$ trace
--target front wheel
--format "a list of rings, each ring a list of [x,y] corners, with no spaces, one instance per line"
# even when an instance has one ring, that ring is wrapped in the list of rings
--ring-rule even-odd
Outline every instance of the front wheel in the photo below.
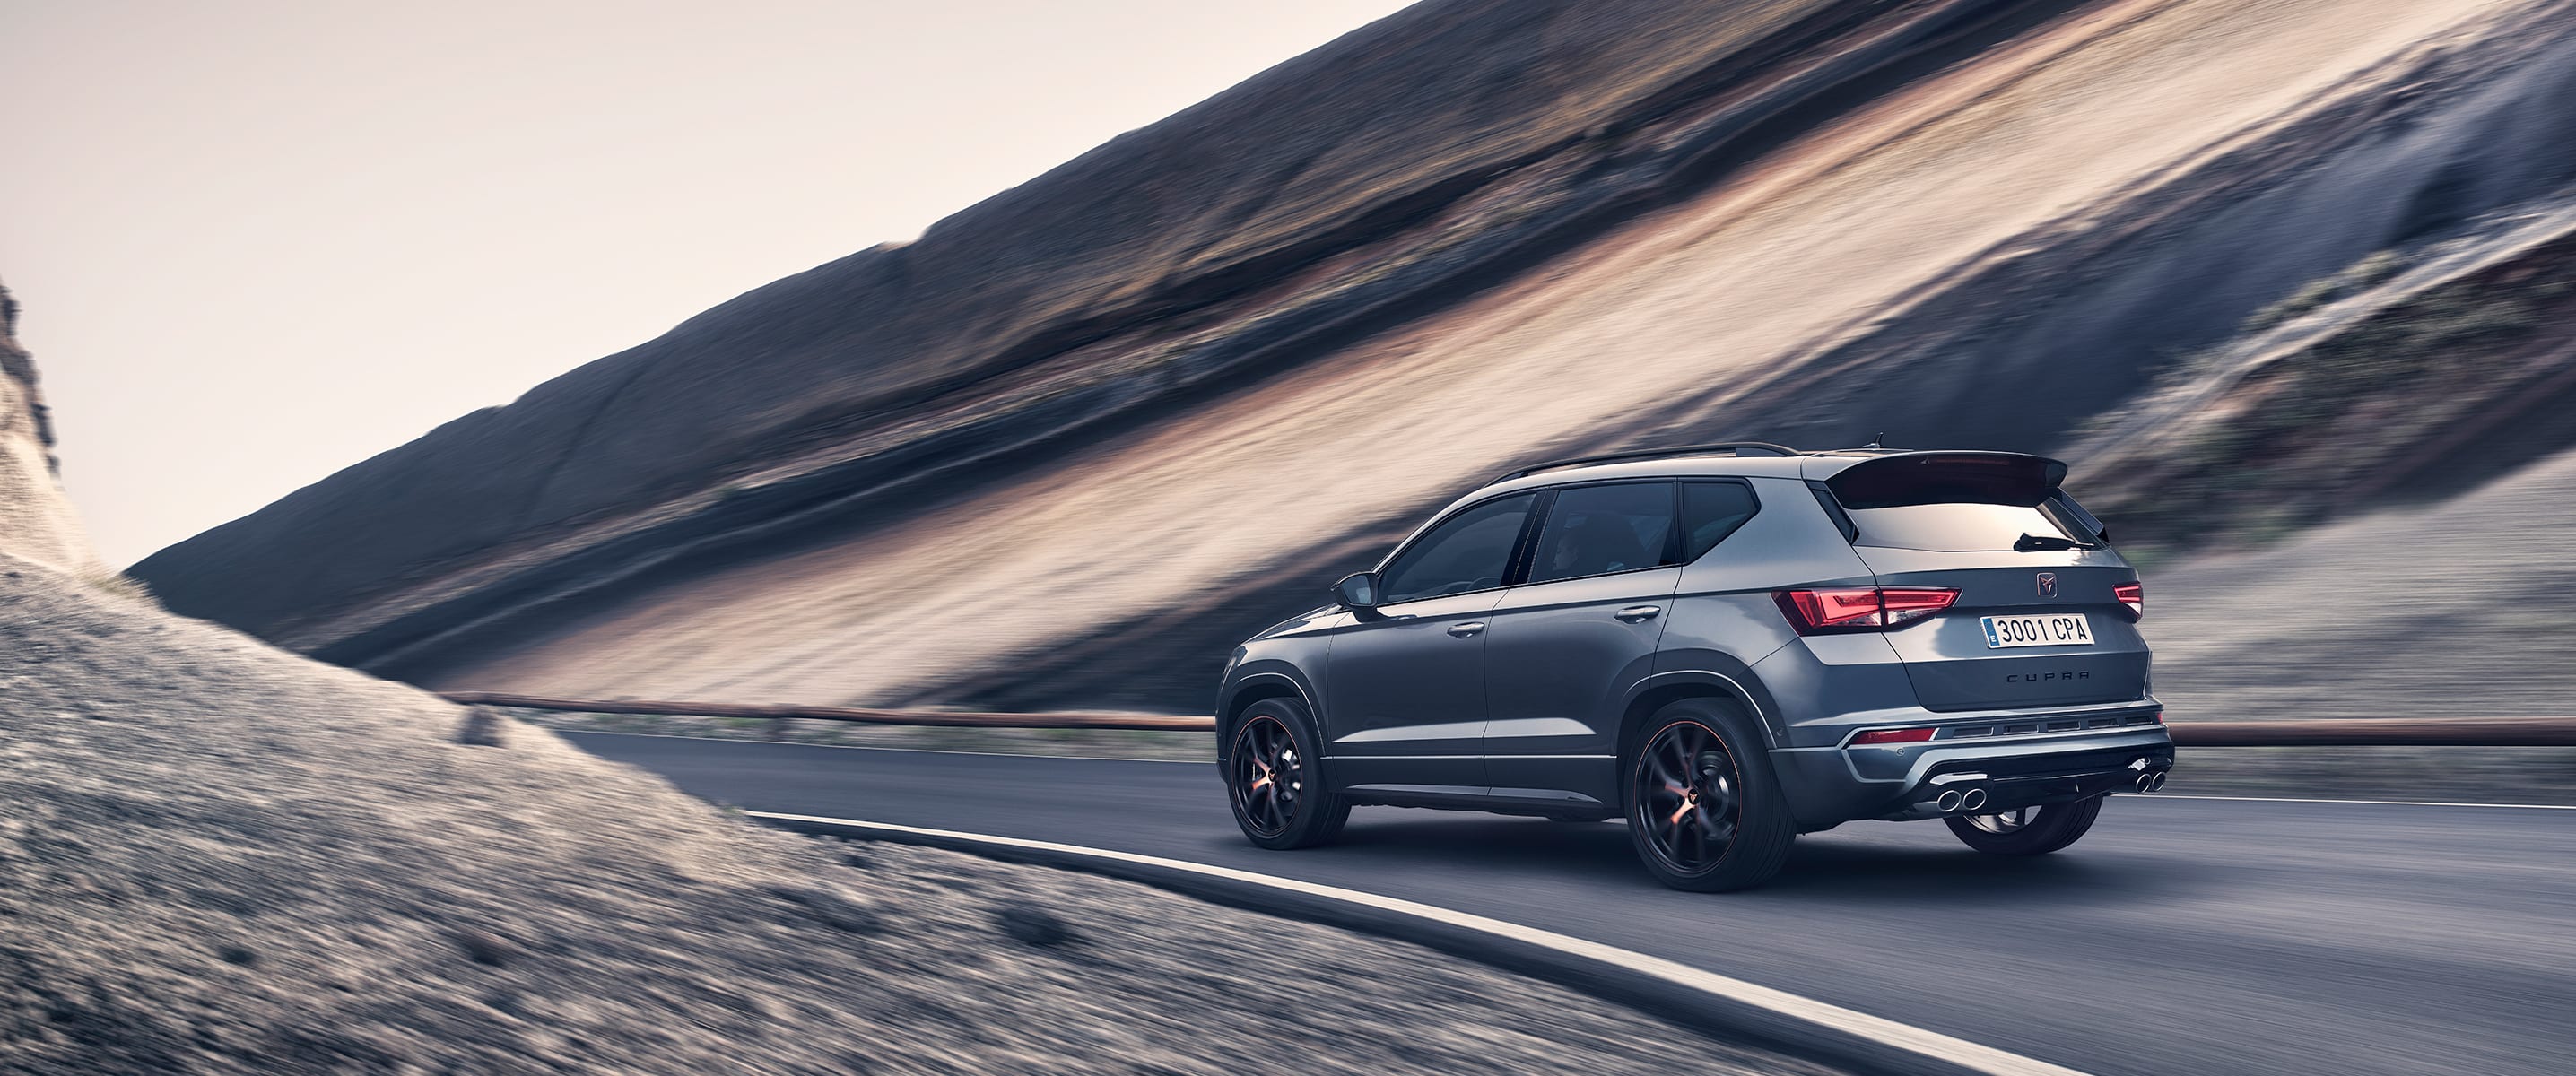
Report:
[[[2054,852],[2071,844],[2088,832],[2100,813],[2104,796],[2075,802],[2028,807],[1994,814],[1955,816],[1944,819],[1951,831],[1964,843],[1981,853],[2011,856],[2032,856]]]
[[[1742,889],[1762,883],[1778,872],[1797,833],[1760,744],[1709,700],[1682,700],[1657,711],[1629,767],[1627,824],[1641,860],[1659,881],[1673,888],[1702,892]]]
[[[1321,773],[1311,725],[1302,707],[1289,699],[1259,701],[1246,711],[1234,733],[1223,765],[1234,817],[1249,840],[1262,848],[1285,850],[1326,843],[1339,834],[1351,810],[1348,800],[1331,792]]]

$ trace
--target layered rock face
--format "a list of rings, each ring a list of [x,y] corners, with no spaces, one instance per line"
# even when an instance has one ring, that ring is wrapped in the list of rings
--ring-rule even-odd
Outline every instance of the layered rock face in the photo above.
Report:
[[[59,483],[53,451],[55,440],[32,357],[15,339],[20,306],[5,286],[0,288],[0,552],[73,574],[90,574],[104,571]]]
[[[1315,602],[1323,582],[1370,561],[1424,511],[1528,456],[1747,436],[1812,446],[1866,442],[2065,451],[2075,463],[2173,454],[2119,419],[2242,338],[2307,288],[2385,250],[2409,268],[2351,301],[2397,305],[2553,241],[2526,218],[2562,207],[2576,175],[2576,5],[2553,2],[2314,0],[2057,3],[1441,3],[1417,6],[942,223],[910,247],[875,249],[750,293],[637,350],[601,360],[138,565],[171,603],[332,659],[446,687],[755,701],[1196,708],[1234,639]],[[2370,505],[2363,478],[2332,471],[2356,496],[2321,498],[2314,519]],[[2108,498],[2143,521],[2166,505],[2122,492]],[[2262,330],[2332,332],[2304,312]],[[2528,460],[2571,438],[2518,444]]]

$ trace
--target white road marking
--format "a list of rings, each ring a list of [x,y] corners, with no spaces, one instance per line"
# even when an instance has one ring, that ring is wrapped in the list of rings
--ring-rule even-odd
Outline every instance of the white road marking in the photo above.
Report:
[[[1431,905],[1289,878],[1134,853],[999,836],[829,817],[750,811],[748,817],[896,832],[1120,861],[1203,875],[1376,908],[1581,956],[1744,1006],[1758,1008],[1996,1076],[2084,1076],[2074,1070],[1801,996],[1601,943]]]
[[[2406,806],[2557,810],[2576,810],[2576,805],[2560,805],[2415,801],[2397,801],[2200,795],[2159,793],[2146,794],[2145,799],[2184,799],[2222,801]]]

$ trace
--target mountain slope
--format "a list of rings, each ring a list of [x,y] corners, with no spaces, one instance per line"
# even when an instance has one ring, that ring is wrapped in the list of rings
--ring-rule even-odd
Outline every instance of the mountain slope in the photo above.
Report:
[[[1008,366],[971,384],[910,380],[918,400],[810,393],[760,346],[731,351],[681,332],[657,345],[699,376],[742,380],[720,392],[635,390],[691,413],[597,448],[702,484],[625,512],[444,519],[450,493],[507,468],[492,453],[586,433],[542,407],[554,386],[446,441],[429,438],[137,566],[179,609],[219,617],[327,657],[441,685],[546,693],[892,704],[1199,706],[1227,646],[1373,555],[1423,511],[1515,459],[1561,450],[1734,436],[2051,449],[2271,303],[2381,248],[2424,249],[2556,197],[2575,176],[2576,21],[2567,3],[2135,0],[2071,5],[1828,4],[1681,23],[1661,4],[1543,8],[1595,34],[1520,31],[1529,70],[1575,70],[1592,81],[1545,99],[1454,80],[1493,59],[1444,47],[1543,7],[1425,4],[1133,137],[1156,144],[1222,117],[1250,131],[1290,118],[1376,130],[1380,111],[1299,112],[1277,103],[1318,75],[1443,55],[1415,86],[1445,107],[1422,122],[1559,132],[1538,151],[1492,157],[1426,152],[1443,196],[1401,218],[1334,202],[1350,244],[1231,276],[1224,300],[1096,321],[1043,356],[999,343],[966,306],[940,309],[935,351]],[[691,325],[796,324],[862,308],[890,284],[853,285],[831,268],[752,294]],[[1030,224],[977,208],[912,248],[982,236],[987,269],[1018,268],[998,228]],[[1078,205],[1116,143],[1000,201]],[[1182,209],[1137,218],[1187,246],[1241,222]],[[740,395],[838,400],[808,423]],[[801,338],[841,362],[892,362],[824,334]],[[541,483],[546,490],[661,489],[570,476]],[[588,385],[633,363],[618,356],[567,378]],[[733,440],[705,422],[781,433],[768,443]],[[1094,289],[1130,285],[1113,259]]]
[[[21,307],[5,286],[0,288],[0,552],[76,574],[100,574],[104,571],[59,483],[53,450],[55,441],[49,415],[38,388],[38,375],[31,356],[14,337]]]
[[[1134,885],[941,853],[838,847],[747,825],[641,771],[598,759],[552,736],[83,587],[29,560],[0,562],[0,930],[0,1074],[58,1076],[448,1072],[783,1073],[1237,1073],[1242,1054],[1304,1057],[1319,1072],[1822,1072],[1795,1059],[1742,1049],[1586,997],[1413,947],[1200,903]]]
[[[143,563],[140,574],[161,584],[171,605],[308,645],[334,639],[335,626],[298,626],[509,547],[598,527],[800,457],[864,455],[893,427],[942,419],[1016,373],[1055,395],[1066,387],[1039,366],[1085,348],[1173,332],[1321,262],[1423,222],[1505,174],[1701,81],[1719,81],[1890,5],[1821,2],[1537,4],[1492,0],[1431,5],[1392,17],[935,225],[915,244],[879,247],[768,285],[689,320],[664,337],[547,382],[508,407],[482,410]],[[1026,408],[1010,400],[980,412]]]

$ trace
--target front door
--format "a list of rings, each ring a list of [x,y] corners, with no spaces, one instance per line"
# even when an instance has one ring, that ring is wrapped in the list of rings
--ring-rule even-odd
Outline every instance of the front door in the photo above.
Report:
[[[1381,573],[1379,608],[1355,613],[1355,623],[1335,635],[1326,668],[1326,749],[1339,785],[1402,793],[1475,794],[1487,787],[1480,751],[1488,705],[1485,680],[1486,615],[1499,597],[1535,496],[1521,493],[1471,506],[1451,515],[1407,545]]]

